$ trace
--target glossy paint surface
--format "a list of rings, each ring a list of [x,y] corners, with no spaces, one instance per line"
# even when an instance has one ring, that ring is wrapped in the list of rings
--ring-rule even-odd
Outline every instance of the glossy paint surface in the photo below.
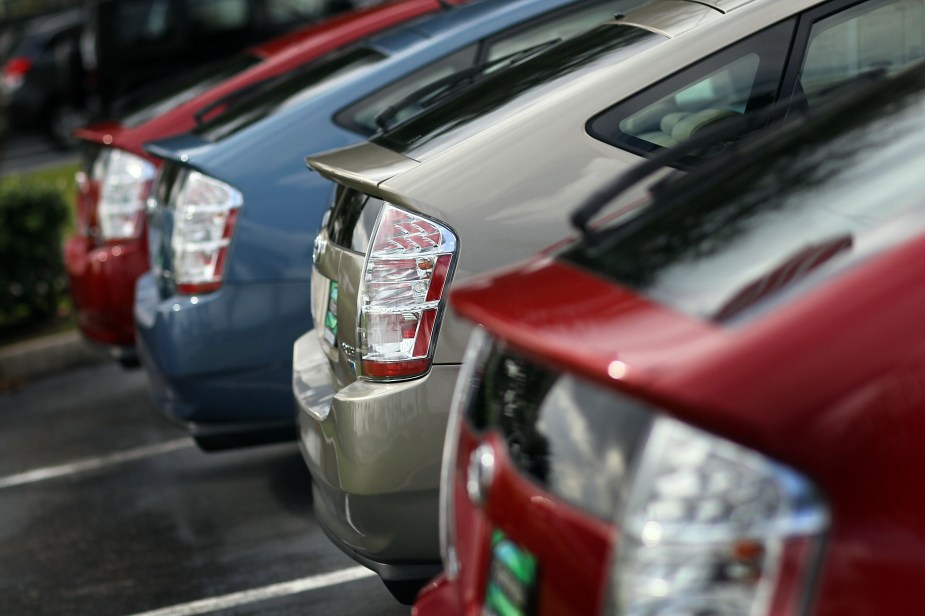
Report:
[[[459,260],[453,284],[496,267],[524,259],[568,234],[567,209],[618,173],[641,161],[641,157],[591,138],[584,129],[586,121],[604,109],[679,70],[679,62],[693,62],[810,6],[812,2],[757,2],[754,10],[724,14],[695,3],[684,12],[695,21],[707,10],[716,14],[696,27],[679,18],[676,39],[653,33],[636,53],[594,54],[595,48],[569,62],[565,57],[544,75],[530,69],[551,65],[552,50],[483,82],[366,144],[309,157],[310,166],[338,182],[447,224],[459,238]],[[362,449],[350,422],[337,423],[338,407],[321,423],[303,413],[303,444],[309,468],[329,481],[353,475],[374,478],[377,485],[393,486],[404,477],[397,469],[350,455],[350,451],[402,443],[403,418],[414,414],[388,394],[392,384],[364,383],[359,395],[349,397],[351,404],[391,418],[391,424]],[[355,305],[360,275],[356,262],[363,256],[337,246],[322,232],[315,273],[339,283],[338,322],[354,323],[349,306]],[[435,364],[459,364],[472,326],[448,309],[441,324],[435,355]],[[331,383],[346,390],[359,383],[349,369],[349,352],[331,348]],[[686,329],[671,322],[679,339],[701,335],[709,327]],[[423,469],[437,466],[428,449],[420,451],[419,464]],[[524,86],[511,97],[500,83],[512,74],[515,87]],[[355,330],[349,327],[338,342],[349,347],[355,343]],[[429,413],[446,417],[449,407],[432,407]],[[443,430],[426,435],[427,440],[443,440]],[[400,132],[407,147],[393,144],[395,134]],[[638,199],[646,190],[641,184],[629,198]],[[616,22],[600,27],[614,31],[625,27]],[[321,506],[337,506],[337,493]],[[316,277],[317,294],[323,293],[324,281]],[[614,308],[606,299],[600,302],[601,311]],[[431,385],[422,379],[415,384],[424,391]],[[524,292],[543,293],[543,289],[530,286]],[[435,399],[431,393],[422,392],[421,399]],[[652,316],[641,311],[638,318],[645,320]],[[437,484],[436,472],[426,479]],[[645,13],[654,24],[656,13]],[[312,450],[307,443],[323,443]],[[633,24],[633,12],[625,19]],[[599,32],[580,37],[603,36]]]
[[[319,174],[305,170],[305,152],[340,147],[361,141],[365,137],[336,123],[335,115],[347,106],[451,53],[470,47],[487,37],[568,4],[573,0],[523,0],[516,2],[484,0],[432,15],[410,26],[377,36],[369,43],[386,57],[374,66],[364,66],[311,88],[311,97],[295,91],[274,113],[252,124],[246,124],[214,143],[195,133],[151,143],[148,151],[228,183],[244,195],[229,253],[222,290],[196,299],[175,293],[166,276],[154,284],[140,282],[135,304],[135,320],[143,356],[152,373],[166,375],[153,386],[156,399],[166,401],[172,383],[191,382],[200,377],[224,386],[211,392],[187,391],[182,418],[176,411],[182,407],[163,404],[165,412],[189,422],[218,422],[232,409],[237,418],[260,423],[271,417],[295,419],[291,396],[284,401],[274,394],[291,388],[292,342],[311,326],[310,287],[312,245],[333,192],[331,184]],[[162,208],[161,224],[149,224],[150,238],[161,238],[151,245],[152,259],[161,262],[169,249],[169,238],[162,232],[171,226],[172,209]],[[237,374],[266,374],[265,387],[253,381],[239,382]],[[260,289],[252,303],[235,302],[249,289]],[[265,392],[274,397],[254,404]],[[180,349],[197,350],[185,358]]]
[[[916,182],[925,133],[917,123],[925,98],[925,73],[918,71],[896,80],[813,123],[769,151],[767,157],[793,157],[802,162],[839,160],[839,170],[817,179],[810,166],[802,179],[820,211],[843,206],[839,173],[865,178],[865,188],[854,188],[851,198],[875,208],[904,206],[892,219],[867,219],[881,243],[859,260],[837,255],[827,267],[842,258],[845,267],[809,271],[803,281],[759,300],[768,307],[751,319],[731,325],[712,322],[668,308],[600,274],[547,256],[458,288],[452,299],[456,310],[537,361],[629,394],[665,413],[766,454],[808,476],[820,490],[831,514],[831,525],[821,556],[821,570],[814,581],[812,615],[919,614],[918,589],[925,580],[925,525],[921,520],[925,499],[915,486],[925,459],[920,440],[925,431],[925,327],[920,316],[925,305],[925,293],[918,282],[925,273],[925,234],[922,223],[925,206],[916,191],[891,192],[899,178]],[[434,602],[477,595],[463,576],[434,590]],[[863,156],[823,158],[826,145],[863,150]],[[461,553],[462,570],[475,569],[474,580],[487,574],[479,560]],[[482,514],[456,520],[459,534]],[[726,180],[711,189],[719,201]],[[863,250],[863,235],[851,250]],[[784,193],[767,198],[785,200]],[[473,447],[462,438],[460,447]]]
[[[441,10],[437,0],[401,0],[345,14],[305,28],[253,48],[247,52],[263,61],[191,99],[143,123],[130,127],[117,122],[101,122],[79,130],[76,135],[87,142],[125,150],[159,167],[162,160],[145,153],[142,147],[145,142],[183,133],[194,128],[196,113],[230,95],[256,83],[292,70],[345,45],[423,15]],[[134,345],[134,328],[132,313],[135,280],[148,269],[147,234],[143,228],[138,238],[120,242],[118,248],[96,245],[86,233],[86,218],[82,218],[76,234],[68,241],[66,256],[70,284],[82,332],[90,339],[101,343],[126,347]],[[85,213],[95,209],[100,187],[88,177],[78,195],[79,211]]]

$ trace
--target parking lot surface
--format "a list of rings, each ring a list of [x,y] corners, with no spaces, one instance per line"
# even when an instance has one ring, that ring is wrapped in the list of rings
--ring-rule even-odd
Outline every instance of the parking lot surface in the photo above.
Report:
[[[294,444],[210,454],[201,453],[184,433],[156,415],[148,397],[143,371],[128,372],[108,363],[37,381],[18,390],[0,393],[0,615],[114,615],[179,616],[195,614],[378,614],[409,614],[409,608],[396,603],[373,573],[355,564],[330,543],[313,519],[309,476]]]

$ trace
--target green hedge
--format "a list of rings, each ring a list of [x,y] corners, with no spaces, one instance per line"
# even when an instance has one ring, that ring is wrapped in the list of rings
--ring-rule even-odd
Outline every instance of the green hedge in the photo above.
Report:
[[[63,233],[70,219],[69,207],[59,187],[45,183],[34,183],[19,179],[9,179],[0,183],[0,323],[7,325],[35,323],[55,317],[66,296],[66,279],[62,256]]]

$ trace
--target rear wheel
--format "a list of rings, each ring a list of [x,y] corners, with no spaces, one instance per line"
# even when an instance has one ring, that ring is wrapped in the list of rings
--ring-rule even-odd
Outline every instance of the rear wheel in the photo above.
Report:
[[[73,134],[74,130],[86,124],[89,118],[88,113],[65,103],[61,103],[52,108],[48,120],[48,132],[50,140],[60,149],[71,149],[79,145],[79,141]]]

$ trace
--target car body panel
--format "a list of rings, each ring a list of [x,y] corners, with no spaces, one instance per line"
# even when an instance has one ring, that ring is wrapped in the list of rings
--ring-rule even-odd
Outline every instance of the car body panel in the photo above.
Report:
[[[311,327],[310,288],[312,238],[316,235],[333,189],[321,174],[305,172],[304,160],[305,148],[330,149],[359,142],[365,137],[336,123],[335,116],[347,106],[444,57],[466,49],[505,30],[569,6],[573,0],[504,2],[492,0],[470,3],[372,39],[369,44],[381,50],[397,50],[372,65],[365,65],[268,104],[267,114],[236,124],[231,120],[231,130],[222,133],[224,115],[191,134],[150,143],[146,150],[185,168],[194,169],[231,185],[244,195],[225,266],[224,285],[234,288],[262,286],[266,295],[253,310],[265,305],[269,297],[288,292],[295,283],[303,287],[294,297],[303,307],[274,319],[269,310],[263,331],[234,329],[231,317],[222,320],[228,326],[225,335],[238,337],[241,352],[220,359],[232,380],[236,371],[253,367],[256,362],[243,351],[252,335],[262,338],[251,343],[257,348],[286,346],[273,361],[285,362],[290,371],[276,386],[291,387],[291,345],[297,334]],[[172,207],[156,207],[149,223],[151,262],[162,276],[157,284],[160,303],[136,300],[135,313],[138,336],[148,351],[144,360],[156,370],[181,380],[207,370],[185,361],[181,366],[168,352],[161,356],[157,338],[172,338],[170,345],[202,346],[196,328],[179,329],[176,313],[171,320],[153,318],[161,306],[176,305],[181,313],[202,310],[177,293],[169,279],[170,239],[162,231],[172,227]],[[203,421],[223,413],[223,400],[202,398],[190,406],[198,409],[184,420]],[[271,409],[267,403],[252,405],[251,419],[258,423],[266,417],[294,413],[291,399]],[[224,299],[217,299],[229,313],[245,309]],[[406,163],[405,158],[393,154],[392,162]],[[204,318],[189,316],[190,322]]]
[[[372,34],[441,9],[437,0],[401,0],[337,16],[252,48],[249,53],[265,60],[167,111],[131,127],[117,121],[99,122],[78,130],[77,137],[90,144],[125,150],[159,167],[160,159],[145,152],[142,146],[150,140],[178,135],[195,127],[197,113],[222,99],[258,82],[292,70],[343,46]],[[89,340],[130,350],[135,344],[132,308],[135,280],[148,269],[147,233],[144,228],[137,239],[121,241],[115,254],[111,246],[96,246],[87,233],[87,212],[94,211],[99,197],[99,184],[85,176],[78,190],[78,208],[85,215],[79,219],[77,232],[69,241],[67,253],[70,284],[83,333]],[[83,264],[106,260],[106,269],[87,269]],[[102,289],[121,289],[118,295],[98,292]]]
[[[433,129],[433,135],[417,133],[420,127],[413,119],[408,125],[408,143],[394,147],[389,132],[374,138],[371,144],[310,156],[309,164],[332,179],[444,224],[457,235],[459,250],[453,285],[497,267],[513,264],[570,234],[567,205],[581,202],[610,181],[618,170],[628,169],[641,161],[641,156],[595,139],[585,129],[590,118],[690,65],[719,53],[751,33],[772,33],[782,54],[788,57],[797,27],[797,16],[822,3],[812,0],[727,4],[728,12],[684,4],[683,17],[674,23],[657,9],[664,4],[646,6],[606,26],[616,28],[638,22],[652,32],[674,27],[677,33],[650,47],[616,61],[592,63],[563,80],[561,87],[541,90],[543,96],[516,96],[475,118],[450,114],[447,124]],[[359,279],[358,257],[350,257],[350,267],[332,270],[350,249],[334,245],[324,230],[319,236],[316,271],[339,282],[338,313],[340,348],[327,350],[337,372],[334,389],[355,376],[345,369],[356,342],[355,309]],[[711,327],[670,319],[638,307],[602,302],[600,310],[639,309],[639,317],[664,326],[666,344],[683,360],[686,345],[698,349],[705,339],[713,341]],[[435,366],[460,363],[472,326],[456,316],[451,306],[445,312],[436,343]],[[663,176],[656,173],[625,194],[625,203],[637,204],[647,195],[647,187]],[[383,487],[396,484],[388,466],[365,466]],[[347,474],[357,473],[355,460],[333,456]],[[396,153],[420,163],[395,172]],[[325,281],[316,279],[316,306],[324,305]],[[517,310],[512,310],[510,319],[527,318]],[[393,149],[394,154],[383,154],[375,145]],[[574,288],[556,290],[571,297]],[[389,443],[389,433],[375,436]],[[470,99],[485,93],[475,89]],[[429,464],[422,454],[420,465]],[[523,289],[541,294],[542,289]],[[447,407],[432,412],[448,413]],[[417,381],[423,389],[428,381]],[[331,415],[341,412],[332,406]]]
[[[900,211],[865,219],[851,249],[758,297],[751,317],[729,321],[702,317],[659,302],[597,270],[575,265],[567,250],[469,281],[455,290],[452,300],[459,313],[483,326],[521,356],[557,372],[566,372],[643,402],[653,409],[759,452],[807,477],[819,490],[831,520],[820,551],[821,566],[808,581],[812,598],[806,613],[822,616],[880,613],[916,614],[925,554],[925,529],[917,513],[924,505],[918,492],[908,490],[925,460],[918,437],[925,430],[921,315],[925,294],[921,288],[925,235],[921,197],[895,186],[897,177],[915,183],[925,136],[918,120],[925,102],[925,73],[920,65],[903,77],[866,93],[798,131],[801,137],[756,141],[750,152],[773,147],[766,156],[806,161],[799,180],[784,173],[755,191],[777,212],[792,180],[808,214],[846,207],[846,201],[864,205],[871,214],[900,201]],[[471,541],[472,527],[514,528],[506,512],[520,507],[518,543],[529,550],[545,550],[551,535],[537,532],[532,519],[566,505],[547,493],[533,500],[499,488],[483,508],[474,507],[462,488],[465,454],[480,442],[464,425],[458,442],[463,454],[457,461],[455,507],[461,564],[459,577],[434,584],[418,603],[418,615],[476,613],[484,597],[487,543],[483,535]],[[584,591],[604,600],[611,591],[612,559],[598,558],[596,564],[585,562],[574,583],[597,580],[598,588]],[[704,188],[696,199],[726,199],[744,192],[734,172]],[[503,453],[505,445],[497,442],[499,477],[512,470]],[[556,512],[560,530],[579,523]],[[755,175],[780,173],[783,167],[764,165]],[[679,208],[697,203],[673,194]],[[613,527],[609,539],[618,549],[620,532]],[[757,157],[741,162],[754,169]],[[540,582],[558,584],[558,575]]]

